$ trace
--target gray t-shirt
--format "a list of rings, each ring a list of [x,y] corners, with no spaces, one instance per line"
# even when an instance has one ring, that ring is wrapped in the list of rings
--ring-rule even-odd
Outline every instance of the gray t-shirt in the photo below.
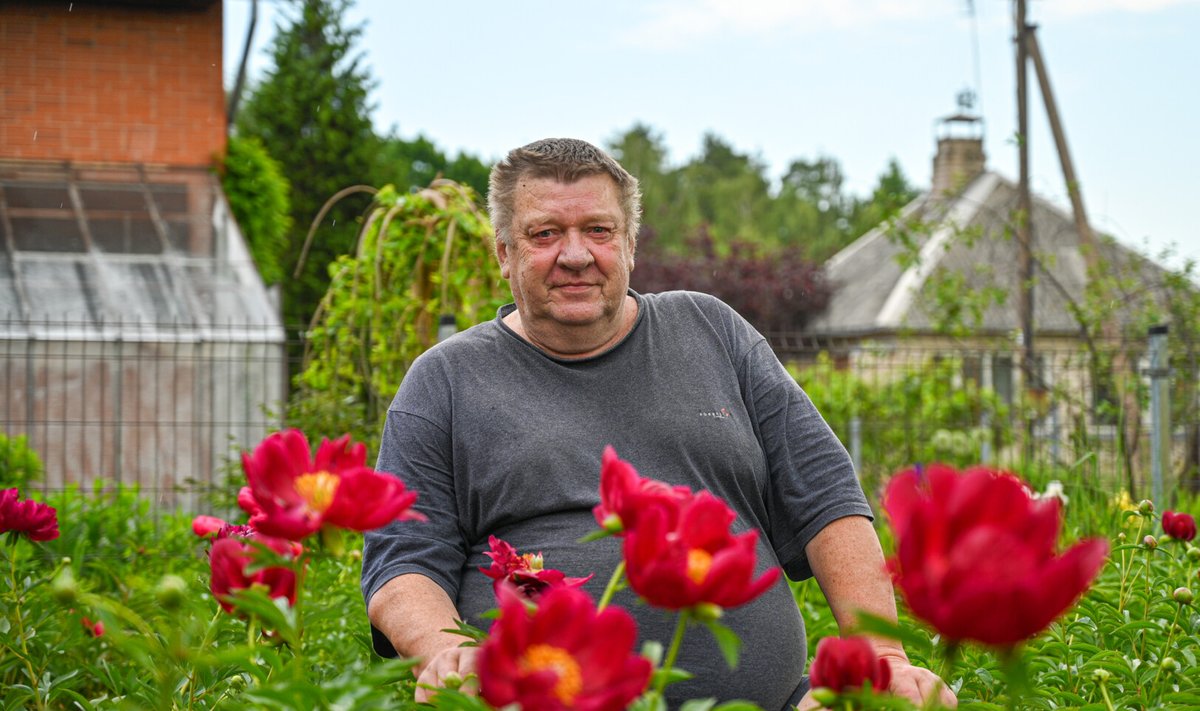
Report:
[[[488,535],[501,537],[523,553],[542,552],[546,566],[573,576],[596,575],[586,587],[597,599],[622,556],[619,539],[609,538],[582,544],[577,541],[597,528],[591,509],[599,502],[600,457],[609,444],[643,476],[714,493],[738,514],[734,532],[759,529],[758,573],[778,564],[795,581],[811,576],[804,546],[829,522],[848,515],[872,516],[845,450],[761,335],[728,306],[708,295],[684,291],[642,295],[631,292],[640,306],[634,328],[619,344],[599,356],[577,360],[552,358],[516,335],[501,320],[514,306],[503,307],[495,320],[475,326],[435,346],[416,360],[403,382],[387,416],[377,468],[399,475],[418,495],[417,506],[428,522],[399,522],[365,535],[362,586],[367,599],[392,577],[407,573],[423,573],[443,587],[466,620],[486,629],[481,613],[496,607],[491,581],[478,568],[488,566]],[[788,587],[782,580],[752,603],[726,611],[722,621],[738,632],[743,644],[738,670],[729,671],[708,629],[688,629],[677,665],[697,678],[667,687],[671,708],[690,698],[748,699],[767,709],[782,708],[802,682],[806,655],[804,625]],[[612,601],[635,616],[642,640],[670,641],[676,614],[647,606],[626,589]]]

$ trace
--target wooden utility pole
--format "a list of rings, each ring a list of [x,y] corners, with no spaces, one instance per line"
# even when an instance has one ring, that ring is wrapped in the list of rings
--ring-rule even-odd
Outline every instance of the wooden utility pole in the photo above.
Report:
[[[1076,174],[1047,71],[1041,54],[1035,25],[1027,27],[1025,43],[1027,53],[1034,66],[1055,143],[1072,208],[1074,220],[1080,243],[1088,268],[1094,271],[1098,266],[1099,256],[1096,251],[1096,242],[1085,209],[1081,189]]]
[[[1029,137],[1027,95],[1028,44],[1025,38],[1028,32],[1025,0],[1015,0],[1016,9],[1017,89],[1019,168],[1018,211],[1016,222],[1016,233],[1019,250],[1019,269],[1018,304],[1020,325],[1023,341],[1022,372],[1026,391],[1040,390],[1041,384],[1035,363],[1034,332],[1034,278],[1032,204],[1029,180]]]
[[[1086,213],[1081,187],[1076,175],[1066,137],[1036,34],[1036,26],[1026,26],[1024,46],[1035,69],[1071,204],[1080,249],[1086,264],[1086,278],[1089,283],[1103,279],[1102,264],[1096,239]],[[1141,415],[1135,389],[1122,381],[1118,374],[1136,372],[1135,360],[1121,342],[1116,318],[1102,318],[1100,334],[1104,347],[1112,348],[1112,362],[1106,375],[1100,372],[1097,346],[1092,345],[1094,378],[1106,380],[1112,394],[1118,398],[1122,411],[1119,434],[1130,491],[1134,490],[1132,453],[1136,446]]]

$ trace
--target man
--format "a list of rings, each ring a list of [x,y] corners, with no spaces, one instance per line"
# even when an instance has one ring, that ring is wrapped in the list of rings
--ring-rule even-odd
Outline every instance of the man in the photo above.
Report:
[[[491,581],[477,569],[487,565],[488,536],[497,535],[523,552],[542,552],[547,565],[574,577],[595,573],[590,589],[596,596],[622,556],[616,539],[577,543],[596,526],[591,511],[598,501],[599,456],[609,443],[644,476],[716,494],[738,513],[737,530],[759,529],[758,572],[777,564],[794,580],[815,574],[843,631],[852,627],[857,610],[895,619],[894,597],[865,499],[844,449],[757,332],[713,296],[684,292],[640,296],[629,289],[640,211],[637,181],[604,152],[581,140],[548,138],[510,152],[491,172],[489,206],[502,274],[510,283],[514,303],[502,308],[496,320],[476,326],[433,348],[414,363],[389,411],[377,468],[395,473],[420,494],[419,507],[429,520],[418,525],[403,521],[366,536],[362,578],[370,619],[387,648],[419,658],[418,683],[438,687],[448,676],[473,672],[476,650],[459,646],[463,638],[443,631],[460,618],[483,627],[482,613],[495,607]],[[690,630],[677,664],[696,678],[667,687],[671,708],[690,698],[748,699],[771,711],[802,700],[806,651],[804,625],[787,585],[777,584],[751,603],[725,612],[724,620],[744,642],[739,667],[731,673],[707,630]],[[893,667],[892,691],[919,702],[932,694],[953,705],[953,695],[929,671],[912,667],[898,643],[874,642]],[[627,590],[613,600],[635,615],[643,640],[669,641],[675,617],[642,604]]]

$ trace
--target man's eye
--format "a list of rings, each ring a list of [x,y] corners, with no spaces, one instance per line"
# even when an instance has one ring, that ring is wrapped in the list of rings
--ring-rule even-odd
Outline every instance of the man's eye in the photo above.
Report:
[[[592,234],[597,234],[601,235],[610,233],[612,231],[610,227],[596,225],[598,226],[592,226],[588,228],[588,232]]]
[[[537,231],[532,234],[532,238],[539,239],[547,239],[553,236],[554,232],[550,229],[546,229],[544,230]]]

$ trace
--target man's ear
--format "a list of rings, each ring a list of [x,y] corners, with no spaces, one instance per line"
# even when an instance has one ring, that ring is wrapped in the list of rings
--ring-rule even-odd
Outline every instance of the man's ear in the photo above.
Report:
[[[507,280],[510,278],[510,273],[508,247],[507,243],[501,239],[496,239],[496,254],[500,267],[502,277]]]

